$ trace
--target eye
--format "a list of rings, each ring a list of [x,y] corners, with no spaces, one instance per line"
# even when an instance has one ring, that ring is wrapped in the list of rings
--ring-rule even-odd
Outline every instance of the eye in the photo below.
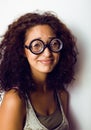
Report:
[[[59,48],[59,44],[60,45],[58,41],[56,40],[55,39],[52,43],[52,47],[56,49],[57,48]]]
[[[58,52],[62,49],[63,45],[62,41],[60,39],[56,38],[55,38],[51,40],[50,45],[50,49],[54,52]]]
[[[34,52],[38,52],[43,48],[43,44],[42,41],[38,40],[36,40],[32,42],[31,45],[31,50]]]
[[[58,50],[60,47],[60,41],[57,39],[53,39],[51,42],[51,48],[54,50]]]

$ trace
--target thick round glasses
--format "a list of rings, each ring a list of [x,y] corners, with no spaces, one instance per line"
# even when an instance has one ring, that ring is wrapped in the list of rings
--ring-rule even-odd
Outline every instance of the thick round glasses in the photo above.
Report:
[[[55,39],[50,40],[50,42],[46,44],[40,39],[35,39],[30,42],[29,46],[25,45],[25,48],[29,49],[32,53],[37,55],[40,54],[47,48],[51,51],[55,53],[56,53],[60,52],[63,46],[63,44],[61,40],[57,38],[53,38]]]

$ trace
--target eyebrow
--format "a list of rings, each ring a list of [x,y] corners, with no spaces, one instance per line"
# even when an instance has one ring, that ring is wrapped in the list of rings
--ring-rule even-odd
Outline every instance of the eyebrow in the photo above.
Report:
[[[47,40],[51,40],[58,37],[54,36],[51,36],[47,38],[49,39]],[[37,38],[34,39],[38,39],[42,40],[41,37],[39,37]]]
[[[55,36],[51,36],[53,37],[49,37],[49,39],[53,39],[58,37]]]
[[[49,36],[47,40],[47,42],[50,42],[52,39],[57,38],[56,36]],[[39,40],[43,40],[41,38],[43,37],[38,37],[33,39],[29,42],[31,43],[31,41],[41,39]]]

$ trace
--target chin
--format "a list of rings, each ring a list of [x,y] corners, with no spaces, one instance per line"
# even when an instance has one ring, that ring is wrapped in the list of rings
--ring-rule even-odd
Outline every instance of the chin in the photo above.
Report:
[[[41,73],[49,73],[53,71],[54,67],[55,66],[46,67],[42,66],[44,67],[40,67],[39,70]]]
[[[48,69],[50,70],[46,70],[40,71],[44,73],[49,73],[54,69]]]

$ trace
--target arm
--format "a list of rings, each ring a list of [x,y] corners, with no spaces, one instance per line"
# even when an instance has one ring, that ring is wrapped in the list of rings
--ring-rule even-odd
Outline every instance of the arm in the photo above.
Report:
[[[22,100],[22,98],[21,100],[18,94],[19,93],[14,90],[10,90],[10,91],[6,93],[3,99],[3,101],[0,107],[0,130],[22,130],[23,128],[24,119],[25,113],[25,106]]]

